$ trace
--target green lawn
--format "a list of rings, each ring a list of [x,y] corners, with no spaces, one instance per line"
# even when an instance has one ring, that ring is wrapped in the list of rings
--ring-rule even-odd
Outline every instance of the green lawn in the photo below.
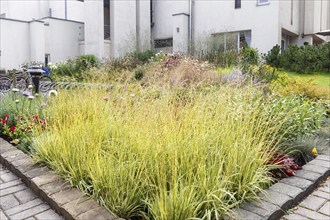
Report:
[[[298,77],[308,79],[316,79],[316,81],[317,85],[318,85],[325,88],[330,89],[330,73],[328,72],[317,72],[310,74],[300,74],[295,72],[291,72],[280,70],[277,72],[282,73],[286,73],[291,77]]]

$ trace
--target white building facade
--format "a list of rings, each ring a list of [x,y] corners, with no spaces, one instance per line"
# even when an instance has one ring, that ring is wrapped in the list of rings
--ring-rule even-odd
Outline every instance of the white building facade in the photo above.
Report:
[[[305,42],[312,44],[319,44],[330,39],[316,34],[317,32],[330,29],[330,0],[217,0],[210,1],[198,0],[174,0],[170,1],[156,0],[33,0],[0,0],[0,68],[17,68],[24,62],[36,61],[43,62],[59,62],[85,54],[93,54],[100,58],[120,57],[128,52],[136,50],[141,51],[150,49],[161,50],[168,52],[206,52],[211,49],[226,50],[237,50],[245,44],[258,49],[262,54],[268,51],[276,44],[281,45],[282,49],[286,49],[289,44],[301,45]]]

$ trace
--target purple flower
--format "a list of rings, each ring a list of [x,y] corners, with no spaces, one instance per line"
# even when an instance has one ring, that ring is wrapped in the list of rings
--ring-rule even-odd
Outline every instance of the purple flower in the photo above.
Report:
[[[28,96],[27,97],[32,95],[33,94],[29,91],[25,91],[22,93],[24,96]]]

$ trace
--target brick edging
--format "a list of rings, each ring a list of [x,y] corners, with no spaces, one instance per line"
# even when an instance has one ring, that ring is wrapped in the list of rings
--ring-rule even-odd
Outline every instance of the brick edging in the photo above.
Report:
[[[46,167],[36,165],[32,158],[0,138],[0,163],[20,178],[28,187],[49,204],[52,208],[66,219],[88,219],[124,220],[113,215],[95,201],[84,195],[77,189],[72,187],[52,171]],[[299,170],[295,176],[283,179],[266,190],[266,194],[259,194],[260,201],[249,202],[242,205],[238,208],[233,209],[233,215],[229,219],[235,218],[240,219],[280,219],[285,213],[285,211],[296,205],[316,188],[320,182],[326,179],[330,174],[330,155],[321,155],[303,166],[302,170]]]
[[[46,167],[35,164],[32,158],[16,148],[1,138],[0,139],[0,163],[4,165],[9,170],[19,177],[30,189],[46,202],[58,213],[68,220],[76,219],[87,220],[93,219],[96,220],[124,220],[113,215],[105,208],[101,206],[95,201],[85,195],[79,190],[70,186],[70,184],[66,182],[58,175]]]
[[[265,190],[265,194],[259,193],[260,201],[255,201],[244,203],[238,208],[233,209],[233,216],[230,216],[229,219],[255,219],[253,220],[262,219],[267,219],[271,220],[280,219],[285,213],[289,209],[295,206],[311,193],[318,187],[319,183],[326,179],[330,174],[330,155],[320,155],[305,165],[304,165],[301,170],[297,171],[297,175],[283,179],[269,188]]]

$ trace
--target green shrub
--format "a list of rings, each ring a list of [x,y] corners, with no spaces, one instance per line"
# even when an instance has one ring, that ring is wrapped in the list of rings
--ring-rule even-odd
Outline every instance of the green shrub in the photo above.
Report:
[[[144,71],[141,69],[137,69],[139,70],[135,70],[134,75],[135,80],[141,80],[144,76]]]
[[[276,44],[265,56],[265,60],[267,64],[273,67],[278,68],[283,68],[286,70],[292,71],[300,73],[309,73],[317,71],[321,71],[325,70],[330,71],[330,42],[319,45],[310,45],[306,43],[302,46],[298,47],[297,45],[289,45],[287,50],[284,51],[283,54],[280,54],[280,47]]]
[[[275,45],[264,57],[266,64],[267,64],[274,68],[278,69],[280,67],[281,63],[280,47],[279,45]]]
[[[259,57],[258,50],[250,47],[246,47],[241,51],[240,58],[240,64],[239,62],[240,67],[242,70],[243,74],[254,75],[259,71],[258,64],[259,66]]]
[[[75,60],[75,64],[78,68],[80,72],[88,69],[93,67],[97,67],[99,62],[97,57],[94,55],[80,55],[82,56],[78,56]]]
[[[203,60],[205,60],[213,64],[218,67],[223,67],[225,68],[238,65],[239,59],[239,54],[237,51],[233,50],[224,51],[220,50],[211,50],[205,54],[199,55],[199,58]]]
[[[300,96],[292,95],[288,96],[275,98],[270,101],[269,109],[268,110],[270,115],[281,115],[283,121],[285,121],[281,128],[279,133],[281,134],[286,141],[294,140],[298,137],[300,137],[313,134],[317,132],[325,118],[326,111],[324,107],[321,103],[313,102],[307,99]],[[283,120],[286,118],[288,120]]]
[[[74,59],[70,59],[65,62],[54,65],[51,65],[51,70],[53,75],[54,74],[56,79],[60,78],[64,78],[67,82],[67,80],[72,81],[83,81],[84,77],[84,72],[90,69],[90,68],[97,67],[99,64],[98,58],[94,55],[82,55]]]

